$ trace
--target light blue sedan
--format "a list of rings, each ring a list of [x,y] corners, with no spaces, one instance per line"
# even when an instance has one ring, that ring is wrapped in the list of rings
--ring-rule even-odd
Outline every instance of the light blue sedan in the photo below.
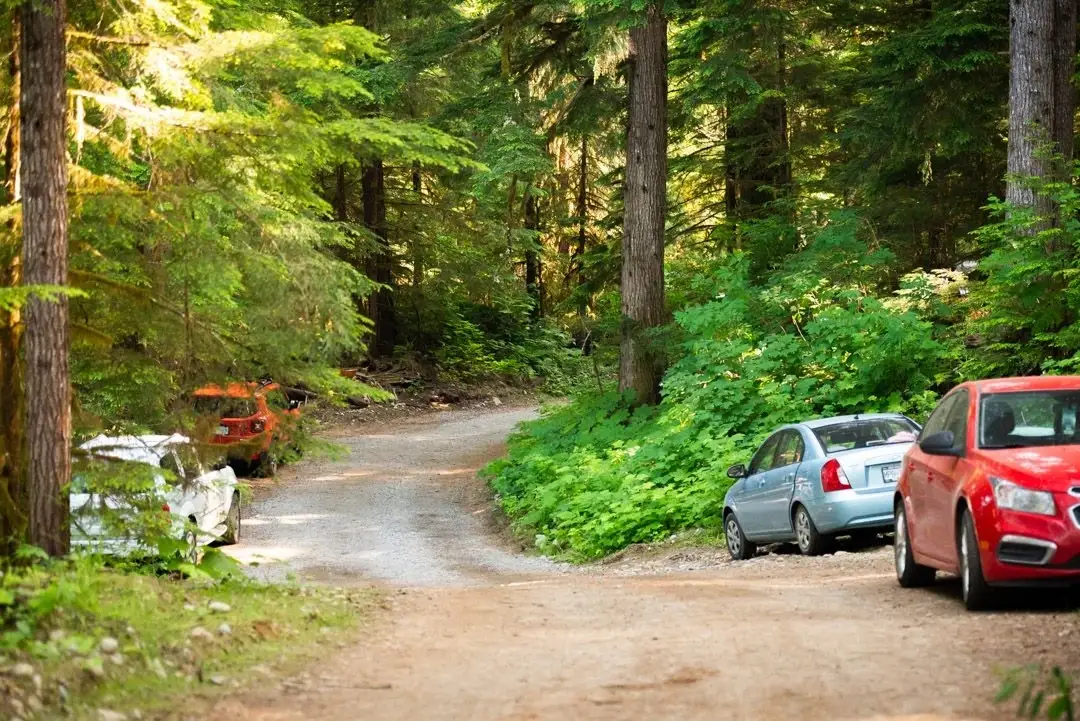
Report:
[[[802,555],[817,555],[829,551],[833,537],[859,533],[887,531],[893,527],[893,497],[904,454],[912,446],[921,427],[901,414],[866,414],[809,421],[780,427],[761,445],[748,466],[741,464],[729,468],[728,475],[738,480],[725,496],[723,519],[728,548],[733,560],[744,560],[755,556],[758,544],[796,541]]]

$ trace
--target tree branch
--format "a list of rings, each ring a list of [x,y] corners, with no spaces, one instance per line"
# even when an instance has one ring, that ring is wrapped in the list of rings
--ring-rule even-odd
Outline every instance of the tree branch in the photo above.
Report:
[[[89,41],[95,43],[121,45],[139,47],[151,47],[153,44],[148,41],[133,39],[99,35],[92,33],[74,30],[69,29],[66,34],[68,39],[80,39]]]

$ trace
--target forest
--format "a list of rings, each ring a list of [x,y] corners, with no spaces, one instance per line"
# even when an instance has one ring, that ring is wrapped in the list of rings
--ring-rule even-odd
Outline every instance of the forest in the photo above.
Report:
[[[920,419],[955,381],[975,377],[1074,372],[1080,362],[1079,195],[1074,180],[1076,6],[1064,0],[913,0],[495,1],[397,0],[46,0],[5,5],[0,31],[3,162],[0,252],[0,532],[10,555],[25,541],[63,556],[73,444],[98,433],[172,432],[188,422],[191,392],[205,383],[270,378],[311,389],[326,403],[363,392],[376,402],[386,394],[341,377],[339,368],[413,367],[432,378],[536,384],[570,401],[523,429],[487,474],[515,528],[546,552],[584,560],[689,528],[715,528],[726,467],[776,425],[794,418],[859,410],[898,410]]]

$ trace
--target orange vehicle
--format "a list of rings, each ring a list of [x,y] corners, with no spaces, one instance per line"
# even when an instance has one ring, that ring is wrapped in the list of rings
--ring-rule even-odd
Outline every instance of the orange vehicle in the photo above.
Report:
[[[277,462],[273,445],[287,440],[291,429],[299,417],[302,401],[291,399],[280,385],[273,383],[231,383],[225,386],[209,385],[194,391],[194,410],[198,416],[213,418],[216,423],[210,438],[212,444],[230,446],[228,456],[231,464],[238,466],[237,473],[250,472],[271,475],[276,472]]]

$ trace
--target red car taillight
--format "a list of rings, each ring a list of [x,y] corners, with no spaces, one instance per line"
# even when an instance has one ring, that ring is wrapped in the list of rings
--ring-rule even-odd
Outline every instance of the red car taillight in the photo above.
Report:
[[[265,429],[265,422],[262,420],[256,420],[251,422],[251,431],[254,433],[262,433]]]
[[[823,492],[830,492],[851,489],[850,483],[838,460],[832,458],[822,466],[821,473],[821,482]]]

